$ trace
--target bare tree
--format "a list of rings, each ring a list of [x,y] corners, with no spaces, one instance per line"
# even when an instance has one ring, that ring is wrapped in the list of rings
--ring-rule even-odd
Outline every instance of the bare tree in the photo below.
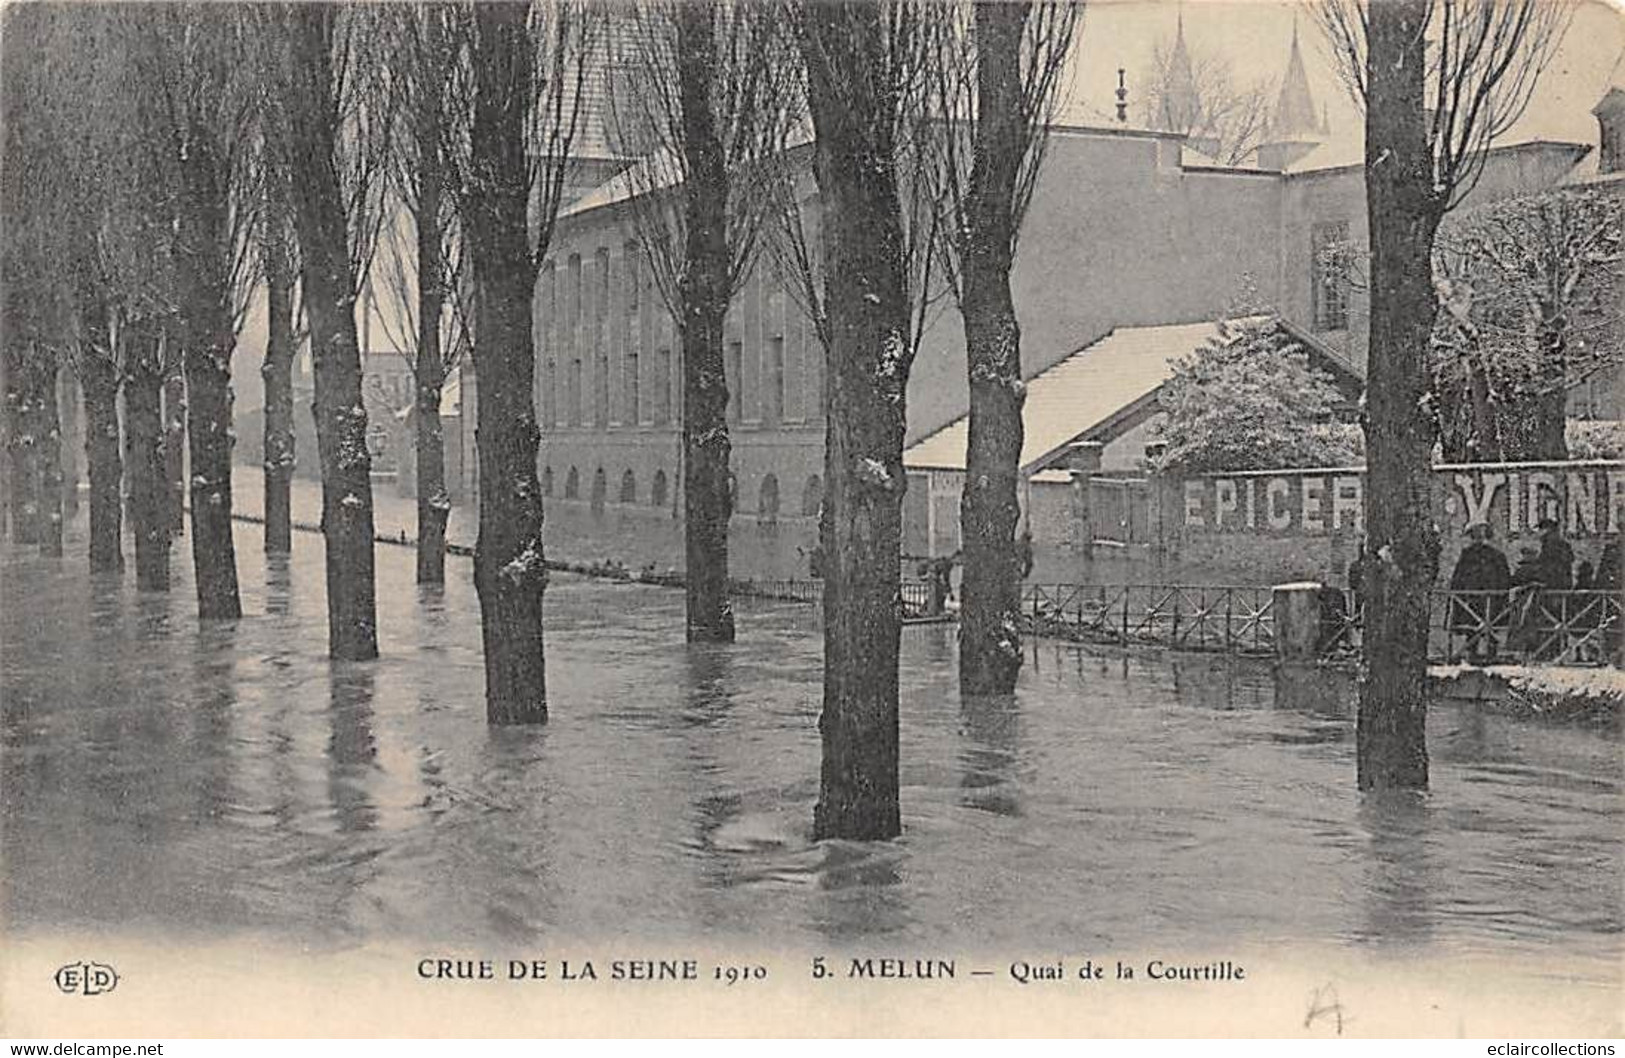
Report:
[[[476,289],[473,356],[478,380],[479,525],[474,572],[481,607],[488,723],[540,723],[547,719],[542,601],[546,580],[542,533],[543,509],[536,467],[539,438],[534,401],[534,343],[530,308],[536,280],[551,243],[582,112],[586,65],[603,14],[590,6],[554,1],[536,4],[480,3],[474,5],[470,56],[475,84],[470,164],[463,201],[463,221]]]
[[[199,612],[203,618],[234,618],[241,615],[232,527],[232,428],[231,359],[256,277],[258,264],[252,233],[260,204],[257,162],[259,91],[253,75],[257,43],[253,19],[239,6],[173,5],[143,11],[130,24],[139,41],[138,76],[156,91],[158,120],[150,138],[174,193],[176,314],[187,393],[187,427],[192,548]]]
[[[330,655],[359,661],[377,656],[371,456],[366,442],[367,418],[362,392],[363,368],[355,315],[357,298],[367,276],[383,216],[384,171],[394,108],[382,73],[385,11],[365,5],[287,4],[272,14],[273,104],[267,108],[273,146],[286,166],[299,248],[302,298],[308,323],[315,376],[314,412],[321,466]]]
[[[820,799],[815,814],[816,836],[867,839],[894,837],[901,831],[898,794],[898,680],[901,508],[906,479],[902,463],[907,383],[932,286],[930,265],[939,216],[922,159],[929,125],[927,72],[936,22],[922,4],[804,2],[791,13],[804,63],[808,104],[815,136],[814,168],[821,201],[824,288],[821,299],[828,355],[825,493],[820,528],[825,615],[825,662]]]
[[[10,456],[16,538],[55,558],[63,554],[61,437],[57,392],[59,369],[74,338],[74,307],[64,236],[70,229],[68,202],[55,192],[65,159],[64,144],[54,131],[53,109],[62,107],[60,83],[49,61],[56,12],[46,5],[14,5],[3,10],[4,30],[1,34],[4,119],[4,165],[0,165],[0,210],[6,235],[0,246],[0,339],[4,341],[6,438]]]
[[[1141,78],[1150,123],[1192,139],[1194,145],[1222,164],[1236,166],[1267,140],[1271,110],[1270,86],[1266,80],[1239,81],[1230,61],[1220,54],[1197,48],[1193,53],[1162,38],[1154,45],[1151,58]]]
[[[264,195],[263,212],[258,230],[267,305],[267,342],[261,370],[264,389],[263,474],[264,547],[268,554],[285,554],[291,551],[291,487],[297,460],[292,371],[300,339],[301,312],[298,302],[299,249],[287,166],[276,150],[267,150],[262,160]]]
[[[1428,591],[1437,576],[1440,544],[1430,513],[1431,457],[1436,435],[1429,392],[1428,355],[1437,309],[1431,265],[1435,235],[1444,214],[1476,184],[1489,145],[1518,119],[1573,10],[1542,0],[1319,0],[1315,10],[1357,104],[1365,110],[1365,162],[1370,245],[1371,316],[1365,426],[1367,442],[1364,658],[1358,724],[1358,784],[1363,789],[1427,786],[1428,762],[1425,736]]]
[[[941,200],[954,236],[938,243],[965,325],[969,390],[969,438],[961,513],[964,570],[960,627],[960,685],[962,694],[1006,694],[1012,692],[1022,661],[1019,626],[1022,559],[1016,540],[1024,386],[1020,355],[1020,331],[1009,282],[1019,233],[1038,173],[1080,13],[1076,3],[1034,3],[1019,1],[943,6],[935,10],[944,21],[933,73],[944,120],[939,137]]]
[[[1435,244],[1434,271],[1442,308],[1435,328],[1433,373],[1445,459],[1452,461],[1517,461],[1568,458],[1565,427],[1569,391],[1592,375],[1620,364],[1625,327],[1625,202],[1615,188],[1603,185],[1561,188],[1500,200],[1447,216]]]
[[[118,407],[125,371],[112,331],[115,249],[108,230],[120,211],[117,184],[133,147],[128,138],[133,123],[121,72],[125,65],[116,41],[116,8],[87,4],[53,8],[54,33],[50,48],[62,58],[51,64],[49,117],[62,159],[60,191],[67,205],[61,250],[74,306],[76,339],[63,348],[79,380],[85,405],[85,450],[90,489],[89,562],[92,571],[122,571],[122,464]]]
[[[392,65],[391,76],[396,79],[400,126],[393,138],[390,209],[381,246],[382,282],[374,285],[389,310],[382,314],[388,336],[406,355],[415,384],[413,409],[416,461],[418,583],[443,583],[446,531],[451,505],[445,479],[445,458],[440,406],[445,383],[468,347],[466,302],[469,296],[458,210],[459,177],[464,171],[472,88],[468,54],[469,22],[456,8],[435,3],[398,8],[394,53],[402,60]]]
[[[728,392],[723,355],[723,329],[728,306],[755,268],[763,228],[773,204],[771,189],[780,162],[796,80],[785,38],[775,30],[777,11],[738,0],[702,0],[692,3],[655,0],[632,9],[622,20],[620,77],[611,82],[612,107],[619,136],[644,157],[626,176],[633,192],[631,212],[645,258],[652,264],[655,283],[682,336],[684,395],[682,408],[688,640],[732,642],[735,631],[728,586],[729,469]]]

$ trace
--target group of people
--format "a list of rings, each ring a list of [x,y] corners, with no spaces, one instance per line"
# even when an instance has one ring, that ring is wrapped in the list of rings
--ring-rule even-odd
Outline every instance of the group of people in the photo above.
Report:
[[[1505,630],[1509,646],[1521,652],[1539,652],[1552,632],[1549,614],[1543,615],[1538,606],[1541,591],[1593,591],[1618,593],[1621,588],[1621,554],[1617,535],[1606,544],[1596,565],[1584,560],[1577,565],[1572,547],[1562,536],[1558,523],[1548,517],[1537,524],[1539,543],[1522,545],[1515,565],[1510,565],[1505,554],[1493,544],[1493,531],[1487,522],[1475,522],[1466,528],[1467,543],[1460,554],[1450,580],[1450,590],[1464,594],[1452,598],[1447,626],[1452,634],[1462,636],[1463,654],[1477,663],[1494,659],[1500,651],[1496,633]],[[1606,618],[1609,611],[1595,600],[1583,598],[1576,601],[1577,611],[1562,618],[1594,626]],[[1618,628],[1604,628],[1604,642],[1617,640]]]

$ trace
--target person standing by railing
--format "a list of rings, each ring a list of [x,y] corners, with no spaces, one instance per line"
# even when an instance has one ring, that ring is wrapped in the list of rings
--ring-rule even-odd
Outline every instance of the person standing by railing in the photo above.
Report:
[[[1490,542],[1493,534],[1490,526],[1484,522],[1474,522],[1465,531],[1469,543],[1463,548],[1452,574],[1449,587],[1453,594],[1449,606],[1448,628],[1451,633],[1465,635],[1465,655],[1475,664],[1495,659],[1498,648],[1494,631],[1505,607],[1505,595],[1513,580],[1505,555]]]

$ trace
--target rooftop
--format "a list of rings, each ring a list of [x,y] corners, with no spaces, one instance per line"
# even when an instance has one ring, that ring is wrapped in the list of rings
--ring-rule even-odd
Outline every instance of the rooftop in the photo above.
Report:
[[[1173,373],[1174,363],[1219,334],[1219,323],[1212,321],[1189,324],[1119,328],[1028,380],[1023,415],[1025,434],[1020,463],[1024,472],[1067,444],[1104,426],[1124,409],[1154,393]],[[903,463],[910,469],[964,470],[968,436],[968,416],[962,417],[906,450]]]

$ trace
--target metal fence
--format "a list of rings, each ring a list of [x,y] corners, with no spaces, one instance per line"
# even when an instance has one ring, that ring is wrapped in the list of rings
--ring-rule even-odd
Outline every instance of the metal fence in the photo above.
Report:
[[[1435,591],[1430,593],[1430,655],[1454,662],[1464,660],[1479,663],[1510,662],[1573,666],[1622,665],[1621,633],[1625,623],[1625,606],[1619,593],[1608,591],[1553,591],[1531,586],[1504,592],[1464,591]]]
[[[734,597],[749,597],[818,604],[822,601],[824,581],[817,579],[754,579],[731,581],[730,592]],[[899,586],[904,617],[928,617],[930,586],[927,581],[905,580]]]
[[[1124,644],[1141,643],[1185,649],[1268,655],[1275,649],[1272,588],[1226,586],[1049,584],[1026,587],[1023,610],[1032,634]],[[1625,626],[1625,602],[1618,593],[1599,591],[1552,591],[1523,587],[1509,592],[1430,591],[1428,656],[1435,662],[1515,663],[1574,666],[1622,665],[1622,630]],[[1318,654],[1325,659],[1357,658],[1362,644],[1362,616],[1356,595],[1349,590],[1329,587],[1320,591]]]
[[[1274,650],[1273,594],[1271,588],[1226,586],[1180,586],[1156,585],[1094,586],[1090,585],[1029,585],[1024,595],[1024,612],[1035,634],[1123,643],[1154,643],[1185,649],[1267,654]]]

